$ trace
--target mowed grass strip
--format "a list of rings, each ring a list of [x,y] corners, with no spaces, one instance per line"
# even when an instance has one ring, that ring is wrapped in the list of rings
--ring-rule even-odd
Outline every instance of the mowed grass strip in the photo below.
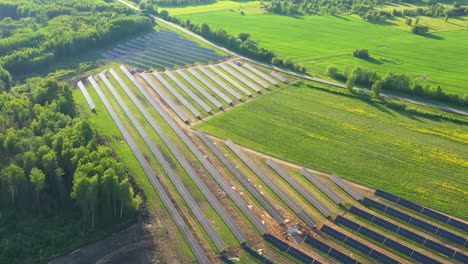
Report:
[[[414,78],[421,78],[422,83],[441,86],[445,92],[467,93],[465,84],[468,80],[468,76],[464,70],[468,68],[468,45],[462,45],[468,42],[468,32],[464,30],[437,33],[427,36],[420,36],[388,26],[366,22],[359,18],[348,16],[310,16],[296,17],[257,13],[242,15],[237,12],[229,11],[218,11],[214,12],[177,16],[183,19],[189,19],[195,23],[206,23],[213,28],[222,27],[231,34],[236,34],[241,32],[250,33],[253,40],[259,42],[260,46],[274,51],[278,56],[287,57],[311,70],[324,72],[329,65],[334,65],[341,70],[347,65],[367,67],[383,74],[389,72],[408,73]],[[364,60],[356,58],[351,55],[355,48],[368,48],[373,60]]]
[[[223,138],[228,138],[237,143],[285,160],[307,167],[330,173],[336,173],[346,179],[374,188],[379,188],[422,204],[462,218],[466,218],[468,208],[461,206],[468,192],[468,155],[466,126],[442,120],[434,120],[398,112],[374,102],[367,102],[306,87],[289,86],[260,98],[195,126],[195,128]]]

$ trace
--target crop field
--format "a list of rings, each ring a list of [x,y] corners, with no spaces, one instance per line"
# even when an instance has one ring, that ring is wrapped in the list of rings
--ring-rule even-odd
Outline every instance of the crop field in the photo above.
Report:
[[[237,143],[273,156],[304,166],[330,173],[336,173],[345,178],[373,188],[381,188],[414,201],[460,217],[466,217],[468,210],[459,206],[465,203],[467,192],[468,159],[466,126],[446,121],[428,119],[397,112],[375,102],[366,102],[310,88],[290,86],[267,95],[193,127],[222,138],[230,139]]]
[[[222,10],[231,10],[249,12],[254,12],[259,9],[260,1],[217,1],[214,3],[203,3],[187,5],[167,6],[163,6],[160,8],[169,11],[170,15],[193,14],[205,13]]]
[[[448,25],[441,19],[427,19],[426,23],[430,23],[436,29],[445,31],[422,36],[411,34],[402,21],[388,22],[389,26],[382,24],[373,24],[352,16],[286,16],[267,14],[254,10],[243,15],[236,11],[222,10],[213,12],[185,15],[181,13],[178,17],[197,23],[206,23],[213,28],[222,27],[233,35],[242,32],[251,34],[251,39],[259,43],[261,47],[273,50],[278,56],[287,57],[313,71],[324,72],[329,65],[337,66],[341,70],[347,65],[371,68],[382,74],[389,72],[407,73],[416,78],[420,78],[423,84],[440,85],[444,91],[462,94],[466,93],[465,84],[468,78],[464,71],[468,66],[468,60],[465,56],[468,52],[468,47],[460,44],[468,42],[466,18],[462,17],[451,19]],[[357,59],[351,55],[355,48],[363,48],[368,49],[372,58],[368,60]]]

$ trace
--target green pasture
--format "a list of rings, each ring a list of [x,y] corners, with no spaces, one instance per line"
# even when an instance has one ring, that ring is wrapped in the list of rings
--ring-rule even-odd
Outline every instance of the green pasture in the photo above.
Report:
[[[345,178],[372,188],[379,188],[422,204],[465,219],[468,214],[468,209],[460,205],[465,204],[468,191],[468,134],[464,125],[439,119],[430,119],[393,110],[378,102],[359,100],[313,88],[289,86],[243,105],[193,127],[223,138],[228,138],[237,143],[285,160],[324,172],[335,173]]]
[[[397,19],[384,24],[374,24],[352,16],[285,16],[261,13],[256,10],[242,14],[237,11],[222,10],[214,12],[180,15],[178,17],[197,23],[205,22],[213,28],[221,27],[233,34],[244,32],[251,34],[251,39],[260,43],[260,46],[275,51],[278,56],[287,57],[313,71],[324,72],[329,65],[337,66],[341,71],[347,65],[367,67],[373,69],[382,74],[389,72],[409,73],[413,78],[419,78],[423,84],[439,85],[447,92],[466,93],[465,85],[468,80],[468,76],[465,71],[468,67],[468,44],[468,31],[459,29],[466,29],[467,24],[464,18],[450,18],[448,24],[441,19],[421,19],[421,24],[429,23],[436,29],[453,31],[438,32],[423,36],[413,34],[409,32],[409,27]],[[357,59],[351,55],[355,48],[368,48],[372,58],[368,60]]]
[[[183,5],[169,6],[165,6],[159,7],[163,10],[167,10],[170,15],[193,14],[207,13],[215,11],[224,10],[228,10],[250,12],[260,12],[259,8],[260,6],[260,1],[218,1],[213,3],[200,3]]]

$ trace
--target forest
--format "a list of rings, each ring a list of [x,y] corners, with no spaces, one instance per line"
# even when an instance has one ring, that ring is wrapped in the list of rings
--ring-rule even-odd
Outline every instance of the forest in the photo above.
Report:
[[[135,217],[141,200],[134,192],[122,164],[115,159],[111,150],[102,143],[88,122],[77,117],[71,89],[67,84],[51,79],[38,78],[22,86],[25,92],[20,94],[4,92],[0,94],[0,263],[23,263],[35,260],[42,260],[67,248],[70,235],[76,236],[78,241],[98,226],[119,224]],[[68,222],[67,226],[55,227],[53,222]],[[40,228],[36,225],[46,220],[52,222]]]
[[[102,0],[96,1],[89,0],[77,1],[72,0],[10,1],[0,1],[0,60],[0,64],[13,75],[25,74],[30,73],[41,67],[46,67],[64,58],[78,55],[89,50],[105,46],[123,37],[127,37],[143,31],[152,29],[154,22],[149,15],[135,11],[115,2],[108,3]]]

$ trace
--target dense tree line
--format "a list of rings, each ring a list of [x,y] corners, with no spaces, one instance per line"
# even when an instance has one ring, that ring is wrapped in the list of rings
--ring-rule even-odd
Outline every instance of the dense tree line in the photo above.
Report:
[[[79,228],[73,232],[82,232],[87,229],[91,230],[97,225],[115,223],[134,216],[138,209],[141,199],[135,195],[132,187],[121,163],[114,158],[110,149],[99,143],[97,136],[88,121],[81,120],[76,114],[72,92],[69,86],[52,79],[44,79],[38,78],[26,84],[29,92],[24,94],[0,93],[0,227],[0,263],[18,263],[33,262],[28,258],[49,257],[58,248],[51,248],[46,237],[60,236],[58,230],[50,230],[46,233],[41,233],[41,227],[32,225],[32,230],[23,230],[17,226],[26,221],[37,219],[54,219],[58,216],[67,218],[69,225]],[[68,213],[81,215],[81,219],[68,219]],[[69,238],[63,237],[63,244],[74,242]],[[24,244],[34,240],[34,246]],[[82,225],[75,226],[76,221]]]
[[[438,86],[432,87],[428,85],[424,86],[416,79],[412,79],[409,75],[402,73],[395,73],[389,72],[383,77],[377,73],[366,68],[357,66],[353,68],[349,66],[345,67],[342,73],[339,73],[338,69],[333,66],[329,66],[326,71],[327,74],[337,79],[346,80],[348,88],[355,84],[359,84],[372,87],[373,93],[380,93],[380,90],[397,91],[408,94],[415,95],[446,102],[462,105],[468,105],[468,94],[461,96],[457,94],[448,94],[442,91],[442,87]]]
[[[0,64],[13,75],[33,72],[40,67],[49,65],[58,60],[70,56],[75,56],[85,51],[111,43],[125,36],[135,34],[142,31],[151,29],[154,24],[151,18],[125,7],[118,3],[110,3],[100,0],[96,1],[90,0],[77,1],[73,0],[9,1],[4,2],[0,0],[0,19],[3,19],[3,24],[13,24],[23,26],[12,30],[2,30],[4,37],[0,39]]]
[[[316,0],[271,0],[273,1],[263,2],[264,7],[270,12],[275,13],[289,15],[303,15],[326,14],[333,15],[350,13],[360,15],[365,21],[377,22],[384,21],[396,16],[408,16],[412,17],[419,16],[442,17],[447,16],[460,16],[468,14],[468,8],[460,6],[456,1],[452,6],[448,7],[438,3],[436,0],[406,0],[400,2],[418,3],[423,5],[415,9],[408,9],[398,10],[394,9],[391,13],[383,10],[376,10],[375,7],[383,3],[393,1],[371,0],[334,0],[330,1]]]
[[[274,65],[281,66],[298,71],[305,72],[306,68],[292,62],[292,60],[288,58],[280,58],[272,51],[258,46],[258,44],[250,38],[250,34],[246,33],[239,33],[237,36],[230,34],[223,28],[213,29],[206,23],[198,24],[193,23],[190,19],[182,20],[174,16],[170,16],[167,10],[163,10],[155,15],[186,28],[208,39],[218,43],[232,50],[250,58],[274,64]]]

